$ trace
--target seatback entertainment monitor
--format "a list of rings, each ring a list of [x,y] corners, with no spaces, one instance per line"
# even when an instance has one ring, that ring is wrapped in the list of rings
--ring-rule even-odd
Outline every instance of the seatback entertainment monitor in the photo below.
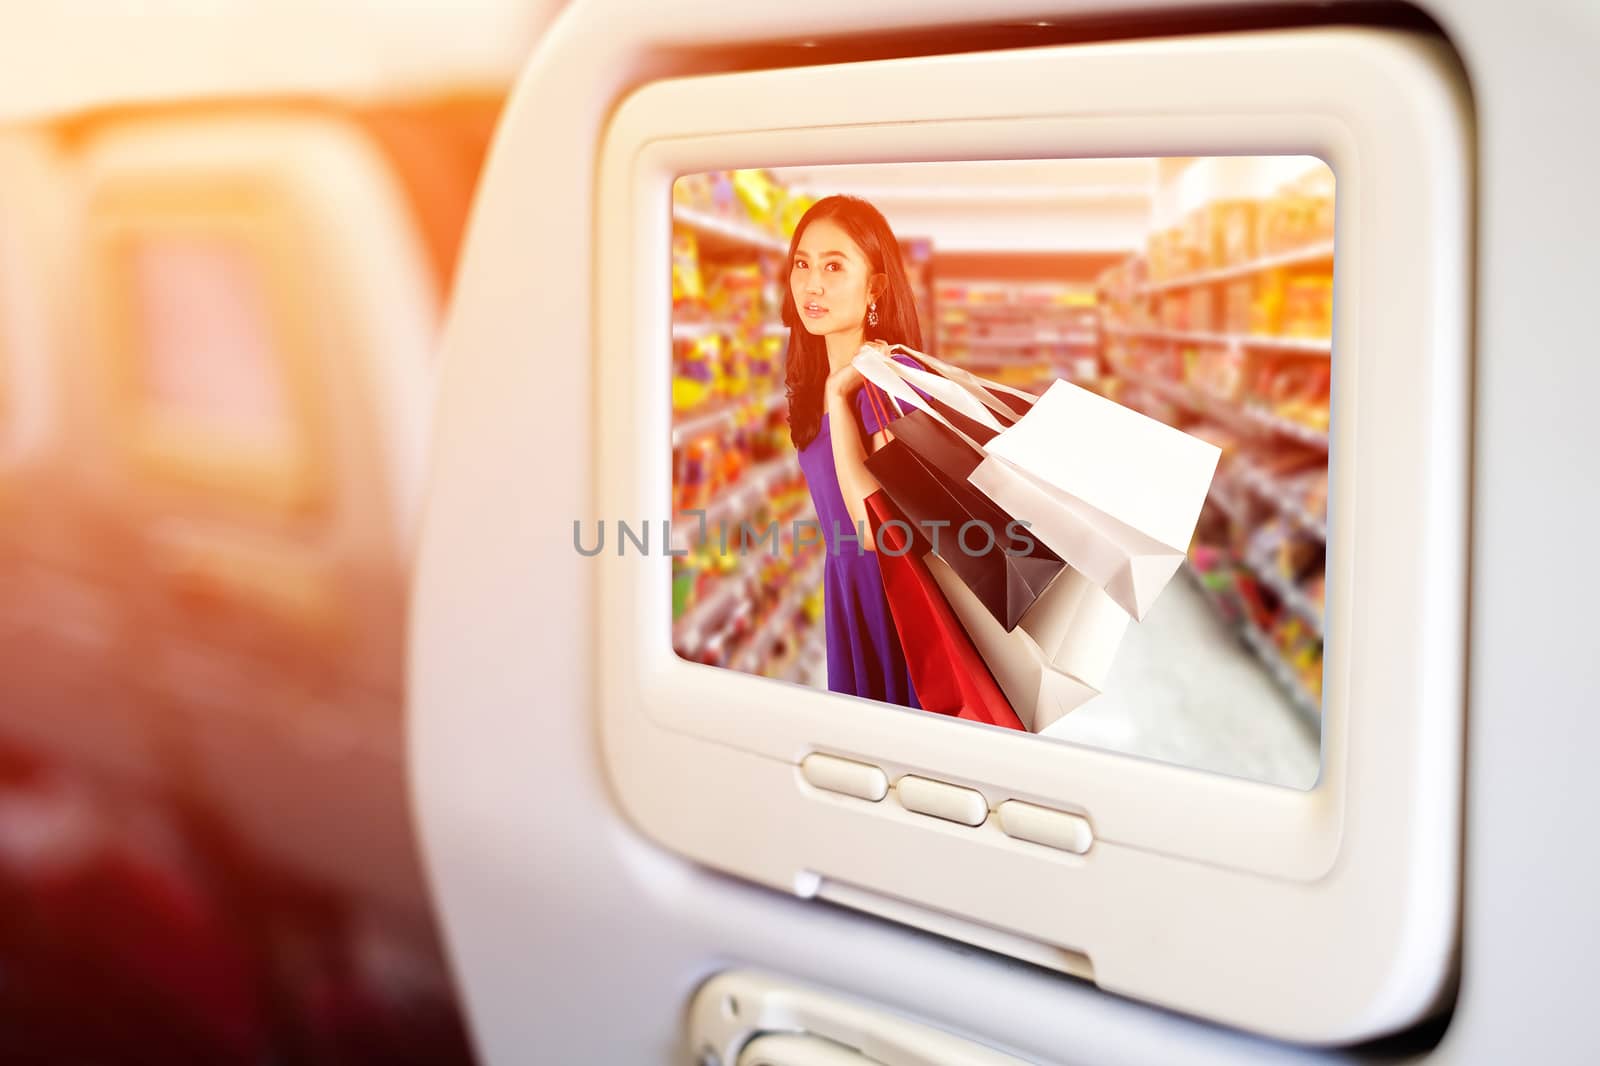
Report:
[[[1404,34],[1350,29],[1064,47],[687,78],[650,84],[621,103],[608,126],[598,170],[593,514],[572,516],[572,560],[598,583],[597,679],[605,760],[617,800],[639,830],[666,848],[733,875],[906,922],[1092,980],[1106,989],[1289,1040],[1354,1041],[1410,1024],[1447,996],[1455,948],[1464,635],[1468,232],[1467,126],[1455,73],[1430,42]]]

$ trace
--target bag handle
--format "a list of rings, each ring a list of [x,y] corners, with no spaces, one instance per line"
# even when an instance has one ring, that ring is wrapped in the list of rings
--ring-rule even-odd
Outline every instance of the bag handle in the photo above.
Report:
[[[1015,413],[1007,410],[1007,419],[1003,421],[989,405],[1000,401],[975,395],[974,391],[939,374],[885,357],[885,366],[904,381],[938,400],[954,411],[997,433],[1002,432],[1015,420]]]
[[[901,371],[909,373],[911,369],[886,358],[874,348],[863,348],[853,360],[853,364],[869,383],[883,390],[886,395],[923,411],[981,454],[987,454],[984,447],[951,423],[902,378]],[[952,392],[965,399],[965,405],[958,400],[951,407],[981,406],[956,385],[922,371],[935,386],[927,390],[931,395]],[[947,402],[943,395],[939,395],[941,402]]]
[[[896,437],[890,427],[890,421],[887,415],[886,406],[879,399],[877,386],[868,381],[863,387],[867,392],[869,403],[878,420],[880,430],[886,434],[886,439],[892,440]]]
[[[1008,422],[1013,422],[1021,416],[1013,407],[996,398],[996,393],[1002,393],[1017,398],[1030,407],[1037,402],[1038,397],[1030,393],[983,378],[962,368],[902,345],[892,345],[891,351],[898,350],[918,361],[931,371],[963,387]]]

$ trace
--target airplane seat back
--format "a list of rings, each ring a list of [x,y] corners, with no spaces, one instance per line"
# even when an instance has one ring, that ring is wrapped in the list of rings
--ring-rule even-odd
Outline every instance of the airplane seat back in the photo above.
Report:
[[[149,781],[158,777],[160,758],[132,707],[124,682],[101,667],[119,659],[132,627],[125,596],[120,595],[121,562],[80,519],[83,500],[72,421],[73,385],[63,370],[82,327],[81,246],[82,182],[76,162],[47,128],[15,126],[0,136],[0,514],[0,669],[6,679],[7,703],[18,711],[3,719],[4,737],[42,754],[109,769],[120,776]],[[93,725],[62,712],[71,706],[98,709]]]
[[[172,774],[254,847],[320,879],[419,915],[424,909],[400,766],[400,677],[407,569],[427,427],[429,370],[440,296],[406,198],[390,167],[360,127],[335,115],[270,110],[122,117],[83,134],[86,337],[70,367],[83,480],[93,497],[83,517],[128,565],[136,669],[126,679],[164,743]]]

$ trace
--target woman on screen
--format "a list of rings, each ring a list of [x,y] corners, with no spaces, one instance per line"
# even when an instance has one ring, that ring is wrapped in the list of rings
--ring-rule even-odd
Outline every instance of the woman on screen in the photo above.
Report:
[[[895,238],[882,214],[866,201],[850,196],[830,196],[815,203],[798,222],[789,250],[790,281],[783,308],[783,322],[790,329],[786,373],[790,428],[825,541],[824,608],[829,690],[911,707],[920,707],[885,597],[864,501],[880,487],[865,466],[865,457],[884,443],[885,433],[851,360],[865,343],[920,348],[922,340],[915,302]],[[889,404],[890,419],[899,413]]]

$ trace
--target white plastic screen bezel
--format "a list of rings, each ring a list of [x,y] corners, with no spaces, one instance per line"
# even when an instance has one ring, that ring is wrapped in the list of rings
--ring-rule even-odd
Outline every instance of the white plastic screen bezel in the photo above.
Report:
[[[1469,122],[1457,73],[1432,41],[1405,33],[1340,29],[1214,36],[897,60],[678,79],[646,85],[620,105],[606,131],[598,173],[594,402],[597,513],[582,522],[649,519],[655,552],[573,559],[600,577],[596,669],[609,778],[631,820],[660,844],[720,869],[789,890],[884,900],[878,910],[962,936],[1039,961],[1084,955],[1102,987],[1273,1035],[1310,1042],[1350,1041],[1404,1025],[1434,1003],[1450,972],[1457,918],[1465,624],[1470,175]],[[670,187],[676,176],[720,168],[909,161],[1191,155],[1317,155],[1336,173],[1335,325],[1322,775],[1304,792],[860,701],[679,660],[670,644],[670,561],[659,549],[660,524],[670,513]],[[1087,814],[1095,846],[1081,857],[1010,839],[991,820],[975,829],[809,789],[796,765],[817,750],[979,788],[992,806],[1011,798]]]

